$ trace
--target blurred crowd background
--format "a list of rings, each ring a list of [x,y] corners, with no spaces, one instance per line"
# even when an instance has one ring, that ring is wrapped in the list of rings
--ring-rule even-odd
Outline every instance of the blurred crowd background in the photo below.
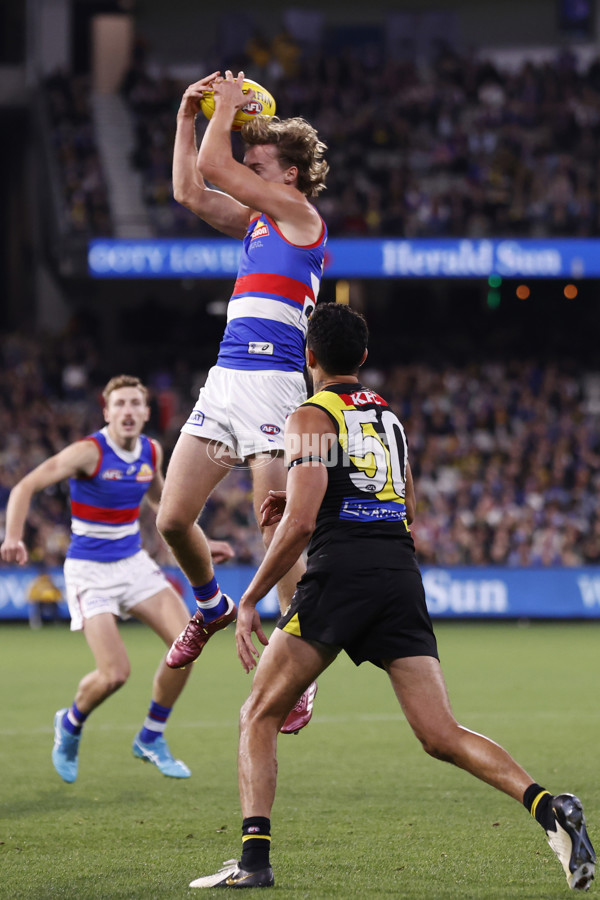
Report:
[[[333,236],[473,237],[504,236],[600,235],[600,56],[580,67],[574,54],[559,50],[552,62],[537,63],[525,60],[516,71],[501,71],[492,61],[462,54],[443,42],[430,60],[383,60],[383,46],[347,47],[338,55],[315,49],[303,52],[290,35],[279,35],[275,41],[253,39],[235,61],[236,67],[269,86],[286,116],[303,115],[327,141],[331,170],[327,190],[316,202]],[[157,234],[165,236],[210,234],[212,229],[172,200],[171,171],[176,111],[187,82],[147,66],[144,42],[139,41],[132,66],[120,86],[134,120],[136,143],[131,159],[143,177],[143,193]],[[92,129],[89,76],[55,73],[46,80],[53,140],[60,163],[66,209],[72,229],[88,235],[111,235],[111,226],[102,171]],[[218,58],[209,61],[208,72],[235,64]]]
[[[386,395],[406,428],[417,499],[417,515],[413,531],[421,564],[439,565],[571,566],[600,563],[600,376],[568,364],[542,364],[518,359],[460,366],[414,363],[385,370],[365,369],[362,382]],[[3,340],[0,381],[0,507],[5,506],[11,486],[44,458],[103,425],[101,389],[110,375],[92,336],[72,336],[68,343],[14,334]],[[211,538],[231,541],[238,563],[258,564],[264,552],[252,510],[250,476],[245,465],[232,470],[212,495],[200,522]],[[187,372],[178,379],[161,368],[143,373],[151,390],[152,415],[147,431],[163,443],[167,463],[181,427],[193,405],[202,372]],[[34,562],[61,563],[69,542],[68,486],[63,483],[36,496],[25,537]],[[142,517],[145,546],[162,563],[174,563],[154,526],[154,516],[148,507]]]

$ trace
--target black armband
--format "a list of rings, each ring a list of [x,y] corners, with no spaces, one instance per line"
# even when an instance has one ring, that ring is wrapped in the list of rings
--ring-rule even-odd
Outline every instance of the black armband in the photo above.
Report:
[[[320,463],[325,465],[325,461],[322,457],[309,455],[309,456],[300,457],[292,461],[289,465],[288,470],[297,465],[305,463]]]

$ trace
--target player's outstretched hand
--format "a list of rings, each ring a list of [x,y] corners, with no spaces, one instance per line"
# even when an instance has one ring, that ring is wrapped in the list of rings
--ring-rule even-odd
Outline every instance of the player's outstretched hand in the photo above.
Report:
[[[28,559],[28,552],[22,540],[16,541],[6,538],[0,548],[0,555],[3,561],[11,563],[17,562],[20,566],[25,565]]]
[[[213,563],[218,564],[226,562],[234,557],[235,553],[230,544],[226,541],[222,541],[208,540],[209,547]]]
[[[230,70],[226,70],[225,78],[216,78],[213,86],[215,99],[215,105],[218,98],[223,101],[230,104],[236,109],[242,109],[254,96],[254,91],[250,90],[245,93],[242,91],[245,75],[241,70],[235,78]]]
[[[250,672],[257,664],[259,656],[259,652],[252,639],[252,632],[256,633],[257,638],[265,647],[269,642],[262,628],[259,614],[255,607],[245,603],[241,600],[238,609],[235,638],[238,656],[246,673]]]
[[[220,75],[220,71],[216,71],[211,74],[188,86],[183,95],[179,109],[179,116],[194,118],[200,111],[200,102],[204,93],[213,89],[213,84],[216,78]]]
[[[276,491],[270,490],[268,495],[263,502],[260,509],[262,516],[260,524],[263,527],[277,524],[281,519],[285,510],[286,500],[286,491]]]

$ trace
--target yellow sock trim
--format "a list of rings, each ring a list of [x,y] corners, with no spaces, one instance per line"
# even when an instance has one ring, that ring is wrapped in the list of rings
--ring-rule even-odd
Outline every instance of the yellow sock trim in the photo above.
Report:
[[[532,804],[530,812],[535,819],[535,815],[539,802],[544,795],[550,795],[550,791],[544,790],[537,795]]]
[[[250,839],[263,839],[271,841],[271,836],[269,835],[252,834],[242,835],[242,843],[243,843]]]

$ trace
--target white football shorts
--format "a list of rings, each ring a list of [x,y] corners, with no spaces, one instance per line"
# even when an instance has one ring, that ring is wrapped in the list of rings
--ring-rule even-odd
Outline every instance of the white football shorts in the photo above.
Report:
[[[182,432],[225,444],[239,459],[274,450],[283,451],[285,419],[307,398],[306,385],[303,373],[297,372],[236,370],[215,366],[210,369],[205,385],[201,388],[197,402],[187,421],[182,428]]]
[[[77,631],[82,630],[85,620],[101,613],[107,612],[125,619],[130,618],[129,611],[139,603],[153,596],[169,586],[169,582],[157,564],[153,561],[144,549],[131,556],[117,561],[107,562],[67,558],[64,565],[64,571],[67,601],[71,618],[70,630]]]

